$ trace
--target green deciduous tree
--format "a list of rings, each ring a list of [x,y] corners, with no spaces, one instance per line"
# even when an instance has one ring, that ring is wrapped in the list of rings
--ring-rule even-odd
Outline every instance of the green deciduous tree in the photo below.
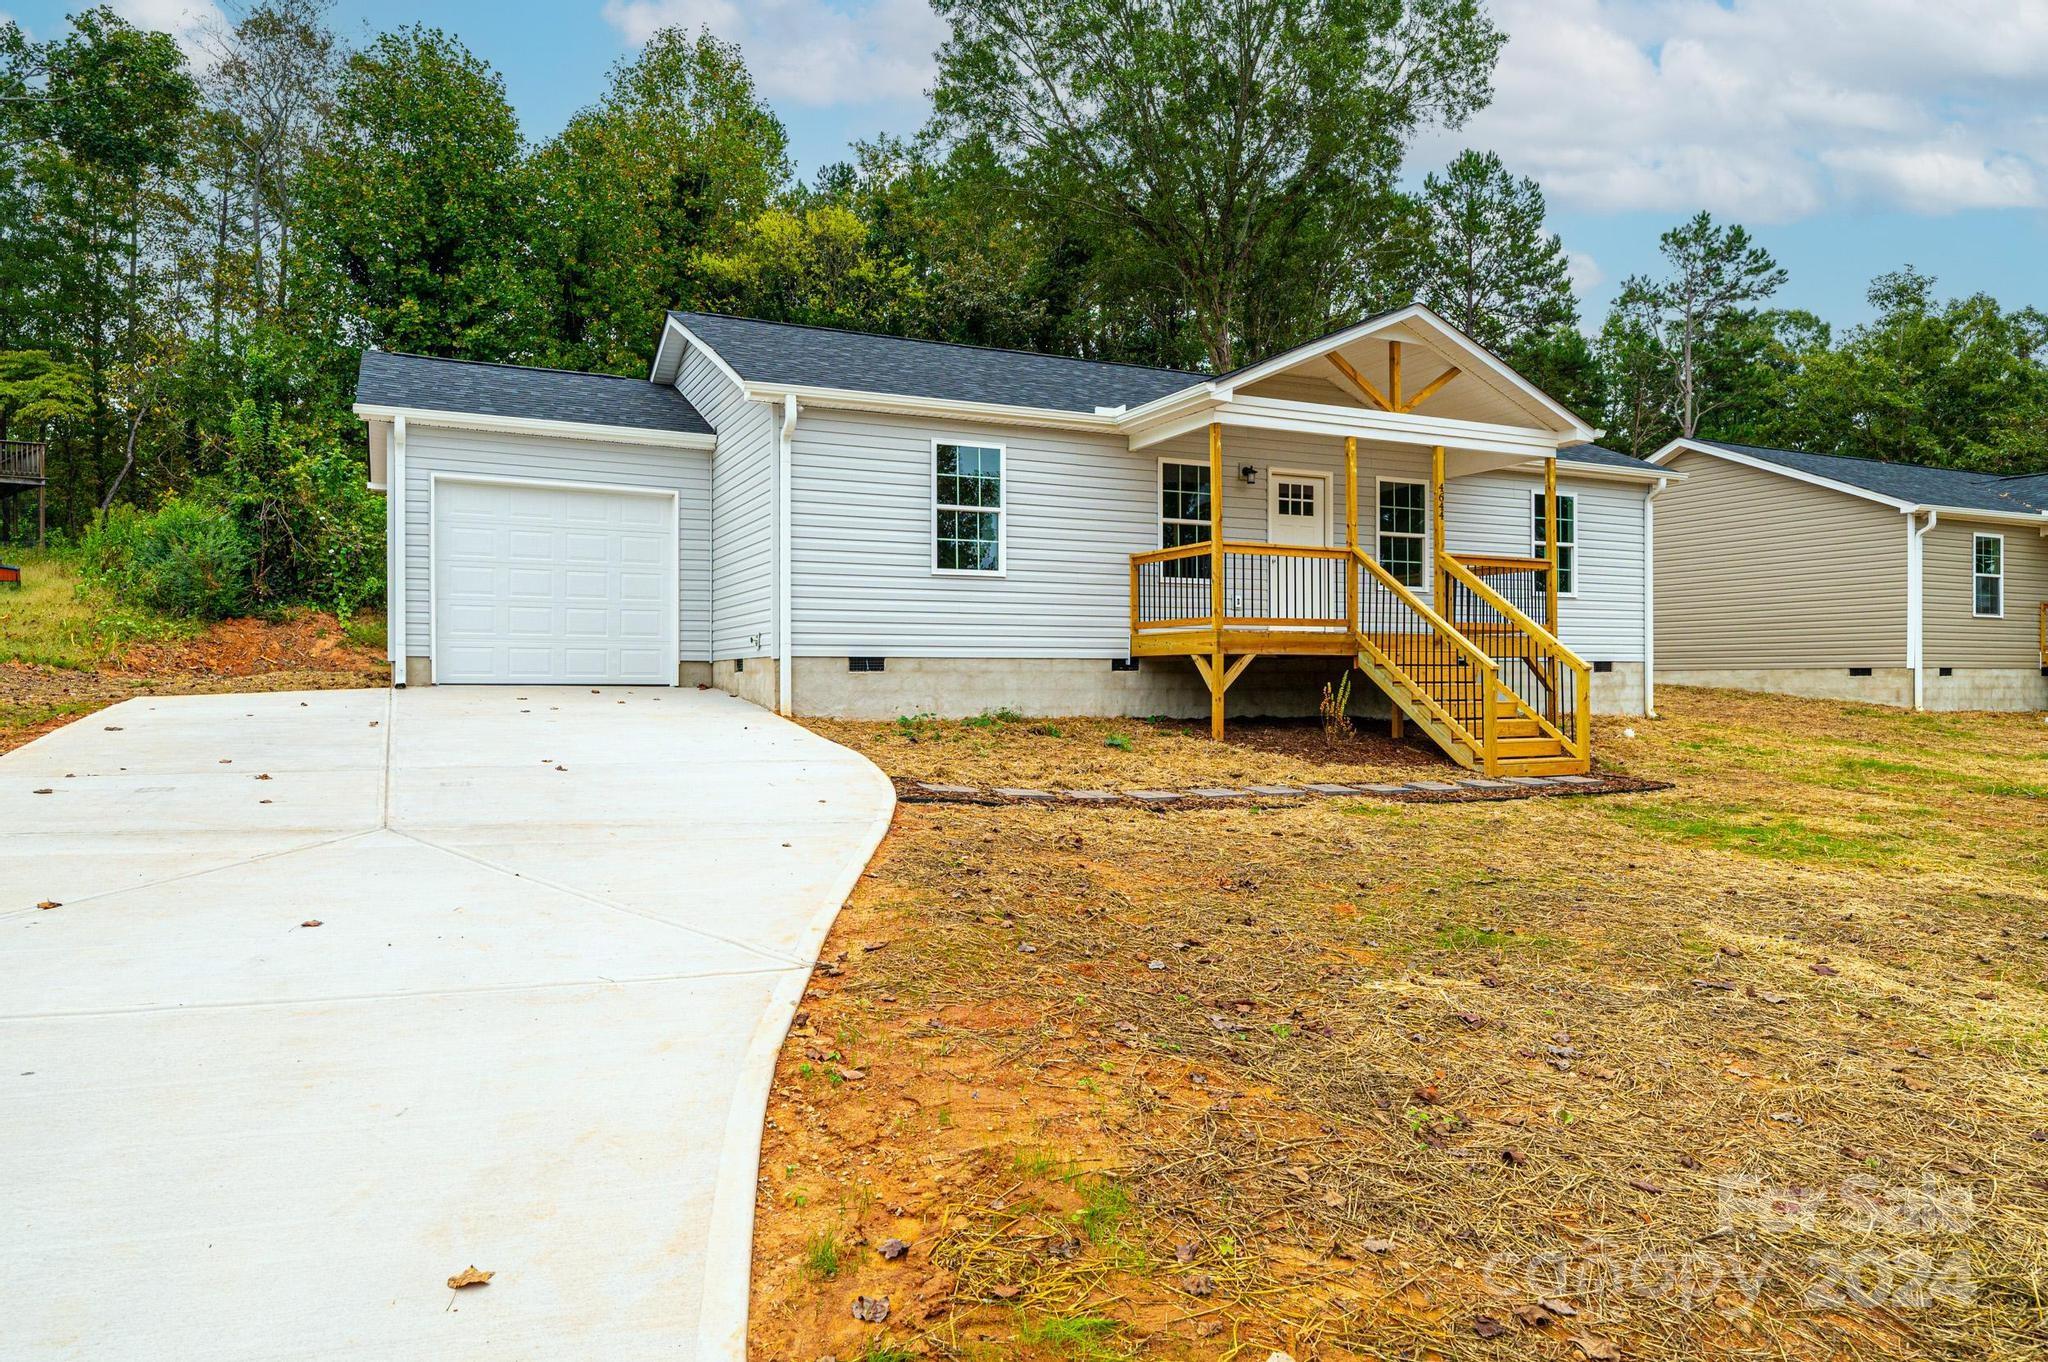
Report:
[[[980,138],[1028,190],[1040,214],[1089,215],[1128,236],[1132,257],[1178,287],[1208,363],[1223,369],[1324,324],[1304,303],[1369,293],[1360,271],[1386,227],[1386,198],[1409,135],[1428,122],[1455,126],[1490,97],[1490,71],[1502,39],[1477,0],[1248,0],[1226,5],[1149,3],[1145,0],[936,0],[935,9],[952,24],[933,96],[946,131]]]
[[[440,30],[416,26],[383,35],[349,59],[336,91],[334,120],[326,144],[309,154],[301,190],[305,245],[320,275],[333,342],[471,359],[518,360],[544,351],[547,258],[534,253],[535,197],[518,125],[497,74]]]
[[[541,222],[551,256],[551,337],[555,362],[575,367],[632,372],[644,368],[647,349],[666,309],[703,306],[708,286],[704,255],[730,251],[755,225],[788,179],[787,138],[781,123],[760,99],[737,47],[703,31],[693,35],[672,27],[656,33],[636,56],[615,66],[604,99],[579,113],[536,157]]]

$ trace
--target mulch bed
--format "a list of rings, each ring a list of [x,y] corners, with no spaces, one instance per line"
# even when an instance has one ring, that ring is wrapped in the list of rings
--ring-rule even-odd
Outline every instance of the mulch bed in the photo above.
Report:
[[[1412,803],[1498,802],[1545,797],[1581,797],[1648,792],[1673,788],[1671,783],[1616,773],[1599,773],[1590,777],[1535,777],[1530,783],[1496,782],[1473,776],[1433,776],[1425,783],[1450,787],[1433,789],[1375,781],[1376,788],[1360,785],[1276,786],[1226,790],[1214,786],[1197,790],[1033,791],[1015,787],[992,788],[953,786],[896,776],[891,778],[900,803],[1112,808],[1175,811],[1226,806],[1289,807],[1320,799],[1368,799]]]

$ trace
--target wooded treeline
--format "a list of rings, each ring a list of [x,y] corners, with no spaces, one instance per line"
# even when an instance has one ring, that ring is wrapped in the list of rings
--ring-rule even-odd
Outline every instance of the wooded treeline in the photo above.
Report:
[[[497,75],[452,35],[416,25],[350,49],[331,28],[326,0],[261,0],[189,60],[173,40],[92,8],[47,42],[0,24],[0,436],[50,441],[51,525],[76,534],[111,506],[151,505],[199,486],[254,526],[253,601],[332,594],[298,558],[341,555],[327,573],[380,571],[371,545],[306,519],[363,442],[348,406],[361,347],[641,374],[667,307],[694,308],[1191,368],[1226,369],[1409,299],[1425,300],[1608,431],[1608,444],[1645,454],[1675,433],[2006,471],[2048,469],[2048,316],[1981,296],[1944,299],[1935,280],[1905,268],[1872,283],[1873,321],[1838,333],[1819,317],[1771,307],[1786,275],[1746,231],[1700,216],[1665,235],[1660,276],[1628,280],[1604,324],[1587,334],[1538,185],[1476,151],[1413,182],[1404,152],[1424,127],[1455,127],[1486,103],[1501,38],[1478,0],[1249,0],[1237,5],[1161,7],[1136,0],[935,0],[953,34],[941,53],[931,125],[916,138],[877,137],[805,182],[793,177],[785,129],[757,91],[736,48],[709,33],[660,32],[555,137],[529,144]]]

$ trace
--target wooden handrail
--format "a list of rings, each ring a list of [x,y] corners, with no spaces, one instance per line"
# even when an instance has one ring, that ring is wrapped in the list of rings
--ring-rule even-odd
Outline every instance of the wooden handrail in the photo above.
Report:
[[[1453,556],[1445,555],[1441,565],[1448,575],[1465,586],[1536,644],[1541,651],[1559,661],[1574,674],[1575,732],[1571,736],[1559,732],[1558,736],[1575,756],[1585,756],[1589,750],[1590,730],[1590,666],[1549,631],[1489,586]]]
[[[1210,546],[1206,540],[1198,543],[1156,550],[1130,555],[1130,560],[1133,566],[1147,563],[1168,561],[1200,556],[1207,556],[1210,552]]]
[[[44,442],[0,440],[0,480],[42,482],[44,478],[47,446]]]
[[[1451,557],[1469,568],[1480,570],[1542,572],[1549,570],[1550,564],[1545,558],[1463,553],[1452,553]]]
[[[1347,551],[1365,571],[1400,601],[1482,676],[1481,699],[1481,732],[1475,736],[1470,729],[1363,633],[1353,635],[1359,646],[1409,688],[1432,714],[1478,754],[1483,769],[1490,775],[1498,772],[1499,756],[1495,696],[1505,691],[1498,662],[1466,638],[1450,621],[1440,615],[1362,549],[1354,545]]]

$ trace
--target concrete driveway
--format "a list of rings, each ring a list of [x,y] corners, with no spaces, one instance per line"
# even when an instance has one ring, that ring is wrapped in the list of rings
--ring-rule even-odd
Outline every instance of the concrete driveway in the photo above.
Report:
[[[891,786],[866,760],[722,693],[631,688],[445,688],[143,699],[117,705],[0,758],[0,1357],[202,1359],[716,1359],[742,1357],[756,1163],[770,1067],[827,926],[886,828]],[[445,1279],[471,1265],[497,1273],[490,1285],[452,1293]]]

